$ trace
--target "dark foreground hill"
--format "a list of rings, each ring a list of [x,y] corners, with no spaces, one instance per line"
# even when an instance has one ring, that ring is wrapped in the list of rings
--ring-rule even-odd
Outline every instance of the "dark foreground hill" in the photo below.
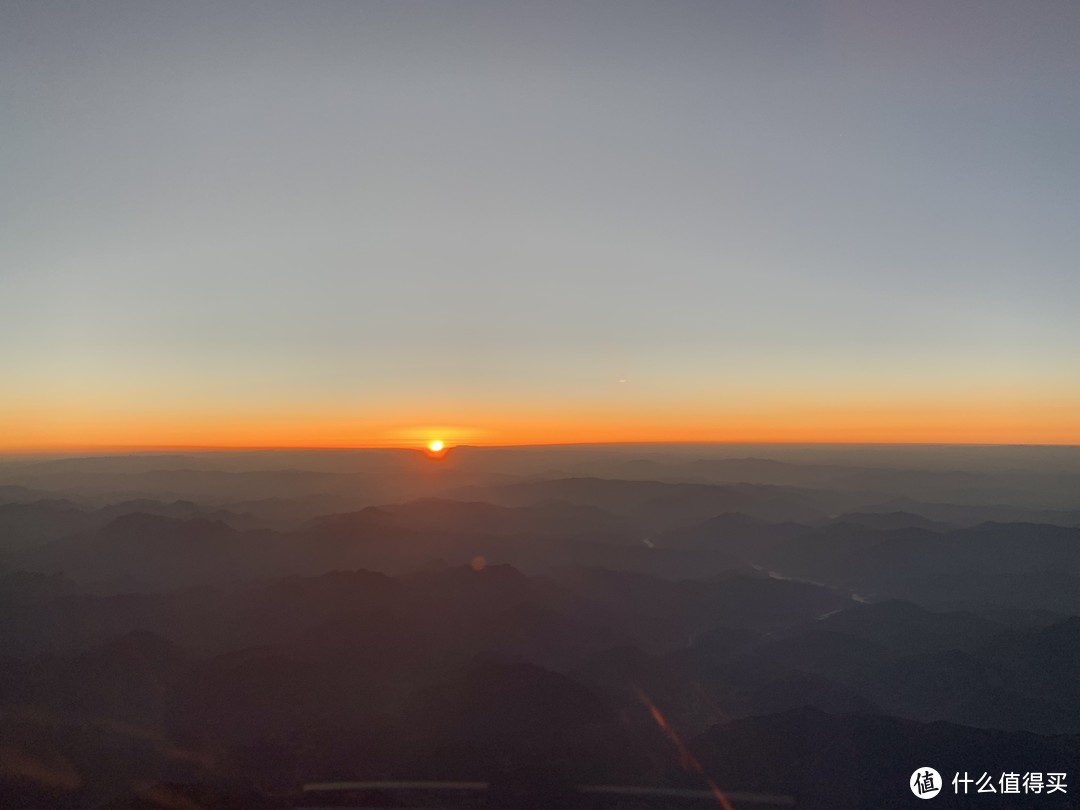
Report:
[[[1036,479],[917,473],[864,475],[866,468],[684,460],[678,467],[648,459],[592,462],[558,453],[560,478],[541,481],[533,463],[502,471],[471,452],[438,467],[417,456],[330,459],[314,474],[279,469],[271,458],[252,474],[226,466],[204,479],[194,470],[153,471],[170,459],[119,461],[106,471],[88,461],[44,466],[32,489],[10,488],[0,519],[0,807],[288,807],[298,784],[343,778],[520,779],[703,786],[706,775],[729,791],[792,795],[803,808],[916,806],[906,783],[915,767],[932,766],[944,773],[1066,772],[1076,760],[1080,718],[1080,539],[1063,496],[1025,498],[1015,507],[988,497],[998,484],[1018,494]],[[941,806],[1065,806],[1067,795],[954,797],[949,784]],[[932,503],[934,480],[946,491],[971,492],[969,505]],[[220,496],[209,505],[178,499],[201,487]],[[622,469],[632,481],[583,478]],[[741,468],[754,473],[753,485],[727,479]],[[370,498],[379,493],[404,493],[398,503]],[[73,486],[71,493],[40,490],[49,483]],[[665,480],[639,480],[664,467]]]
[[[6,743],[4,787],[25,807],[91,807],[155,782],[194,783],[267,796],[286,793],[302,782],[349,777],[485,779],[529,766],[573,781],[680,783],[680,754],[671,732],[691,746],[708,774],[730,789],[796,793],[805,806],[888,806],[897,793],[889,780],[920,765],[964,768],[954,752],[971,752],[968,769],[1055,768],[1076,754],[1077,710],[1076,619],[1018,626],[964,612],[933,612],[897,601],[863,606],[833,588],[757,575],[682,581],[578,567],[535,578],[507,566],[455,567],[433,564],[396,578],[362,570],[160,594],[89,596],[56,579],[40,578],[8,592],[3,624],[0,732]],[[877,772],[882,784],[865,784]]]

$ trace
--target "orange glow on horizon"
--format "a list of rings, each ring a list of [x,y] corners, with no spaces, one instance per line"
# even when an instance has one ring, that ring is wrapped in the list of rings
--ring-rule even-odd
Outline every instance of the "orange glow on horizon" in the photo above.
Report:
[[[449,451],[449,449],[441,439],[433,439],[427,443],[426,450],[429,457],[433,459],[442,459]]]
[[[343,418],[333,414],[202,413],[80,408],[78,402],[15,410],[0,408],[0,452],[17,453],[201,448],[205,449],[413,447],[437,456],[457,445],[492,446],[628,443],[1013,444],[1080,445],[1080,401],[1032,399],[985,399],[943,403],[910,402],[886,406],[873,403],[780,405],[772,403],[730,409],[672,405],[607,411],[602,408],[495,412],[459,406],[438,424],[421,414],[403,411],[396,420]]]

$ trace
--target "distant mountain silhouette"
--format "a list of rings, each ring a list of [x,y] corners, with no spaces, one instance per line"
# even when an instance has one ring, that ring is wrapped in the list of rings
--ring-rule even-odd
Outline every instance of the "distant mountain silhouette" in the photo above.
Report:
[[[830,522],[838,524],[848,523],[858,525],[877,530],[884,530],[916,528],[942,532],[957,528],[955,524],[931,520],[921,515],[911,512],[898,511],[890,512],[845,513],[832,518]]]
[[[335,531],[361,530],[372,527],[391,527],[433,531],[437,530],[500,535],[529,534],[562,536],[605,535],[616,537],[629,531],[627,521],[619,519],[601,509],[562,501],[551,501],[523,507],[502,507],[488,503],[429,498],[403,504],[367,508],[357,513],[329,516],[315,521],[314,528]]]
[[[465,490],[462,495],[510,506],[521,506],[556,500],[597,507],[622,516],[633,518],[647,531],[659,531],[689,525],[723,513],[740,512],[750,516],[779,521],[813,520],[823,517],[826,504],[839,500],[830,494],[792,488],[743,484],[725,486],[698,484],[681,484],[589,478],[575,478],[515,483],[486,489]]]
[[[302,783],[347,778],[493,779],[497,784],[589,782],[704,787],[706,775],[725,789],[793,796],[801,808],[913,807],[907,779],[927,763],[941,772],[1068,771],[1080,758],[1080,456],[1067,449],[783,448],[637,447],[455,448],[438,461],[413,451],[190,453],[0,461],[0,805],[24,808],[289,807]],[[972,797],[971,806],[1067,807],[1068,796],[1046,795]]]

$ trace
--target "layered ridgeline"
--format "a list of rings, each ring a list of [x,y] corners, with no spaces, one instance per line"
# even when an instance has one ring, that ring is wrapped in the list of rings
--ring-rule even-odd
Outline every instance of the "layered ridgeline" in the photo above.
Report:
[[[207,807],[229,794],[244,806],[289,806],[291,792],[304,782],[344,778],[485,779],[536,768],[568,780],[693,786],[703,777],[684,768],[687,750],[711,779],[728,789],[793,795],[806,807],[891,806],[914,768],[930,763],[940,771],[1067,771],[1080,757],[1080,505],[1054,488],[1073,479],[1071,470],[876,469],[863,457],[855,464],[602,453],[468,451],[442,462],[395,453],[318,456],[203,456],[69,460],[5,465],[0,492],[0,690],[5,804],[29,807],[98,807],[140,793],[145,807],[194,796]],[[1039,797],[1043,807],[1064,806],[1060,795]]]

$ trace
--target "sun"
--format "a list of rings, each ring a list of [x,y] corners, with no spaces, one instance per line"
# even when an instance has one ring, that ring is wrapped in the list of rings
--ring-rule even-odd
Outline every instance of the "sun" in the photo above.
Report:
[[[436,439],[428,442],[428,449],[433,453],[437,453],[441,452],[444,448],[444,444],[442,440]]]

